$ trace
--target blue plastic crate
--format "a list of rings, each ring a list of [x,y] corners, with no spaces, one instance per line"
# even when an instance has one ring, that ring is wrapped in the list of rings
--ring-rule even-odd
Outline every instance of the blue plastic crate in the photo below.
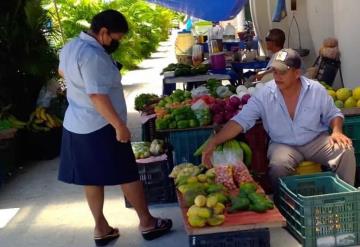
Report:
[[[305,246],[320,246],[327,242],[329,246],[352,246],[360,243],[360,229],[359,225],[360,215],[360,192],[355,188],[340,180],[337,176],[330,172],[325,172],[316,174],[301,176],[293,176],[285,177],[280,179],[280,204],[279,209],[287,220],[287,226],[291,233]]]
[[[360,116],[346,116],[344,120],[343,130],[346,135],[351,139],[353,140],[355,139],[359,140],[360,138]]]
[[[169,132],[168,137],[168,141],[171,145],[173,150],[174,163],[175,165],[180,164],[185,162],[189,162],[198,165],[201,161],[201,157],[196,157],[192,154],[207,140],[213,131],[213,128],[197,128],[195,129],[176,130]]]
[[[216,233],[212,234],[200,235],[193,235],[189,236],[189,246],[192,247],[270,247],[270,235],[268,229],[257,229],[255,230],[238,231],[230,232]]]

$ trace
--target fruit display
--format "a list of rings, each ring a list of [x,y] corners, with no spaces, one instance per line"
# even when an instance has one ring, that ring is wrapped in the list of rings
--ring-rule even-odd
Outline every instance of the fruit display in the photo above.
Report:
[[[0,119],[0,130],[4,130],[13,128],[18,129],[23,129],[26,125],[26,123],[18,120],[17,118],[12,115],[9,115]]]
[[[144,112],[145,111],[150,111],[154,109],[155,104],[159,102],[160,100],[160,99],[157,95],[153,94],[150,94],[144,93],[135,97],[135,110]]]
[[[327,90],[328,94],[332,97],[336,106],[341,109],[345,108],[349,108],[360,107],[360,86],[353,89],[347,88],[340,88],[336,90],[329,86],[325,83],[321,83]]]
[[[225,166],[208,169],[201,165],[197,166],[190,163],[184,163],[174,167],[170,175],[174,180],[178,191],[180,192],[183,203],[186,208],[186,215],[189,225],[196,228],[218,226],[226,222],[227,213],[236,213],[242,211],[252,211],[256,213],[263,213],[274,207],[273,203],[263,194],[256,183],[252,179],[246,166],[242,166],[240,170],[236,170],[235,166]],[[229,180],[234,181],[234,186],[230,189],[224,184],[218,181],[222,180],[228,182]],[[228,176],[225,178],[223,173],[225,170]],[[234,176],[245,176],[236,178]]]
[[[250,210],[259,213],[263,213],[270,209],[274,208],[273,202],[267,198],[265,194],[256,192],[257,190],[257,185],[251,182],[241,183],[238,195],[231,197],[231,206],[228,211],[230,213],[234,213],[240,211],[245,211]]]
[[[132,149],[134,153],[136,159],[143,159],[147,158],[151,156],[157,156],[163,154],[165,151],[164,146],[164,142],[163,140],[155,139],[150,143],[151,142],[134,142],[130,145],[132,145]]]
[[[233,139],[226,142],[217,146],[212,156],[212,162],[214,165],[221,164],[232,164],[236,165],[239,161],[243,161],[248,167],[251,165],[252,159],[252,151],[247,143],[239,141]],[[211,137],[211,136],[194,152],[194,156],[200,156]]]
[[[18,120],[17,118],[9,113],[9,111],[11,107],[11,104],[0,109],[0,132],[1,130],[12,129],[21,129],[25,127],[26,125],[26,123]]]
[[[62,126],[62,120],[61,120],[56,116],[52,114],[47,112],[47,109],[41,106],[40,106],[35,109],[35,111],[31,113],[28,124],[27,125],[30,130],[36,132],[43,131],[47,132],[54,128],[58,128]]]

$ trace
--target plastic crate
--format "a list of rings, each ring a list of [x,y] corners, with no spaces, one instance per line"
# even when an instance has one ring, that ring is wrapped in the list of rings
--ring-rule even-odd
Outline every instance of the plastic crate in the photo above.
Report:
[[[173,181],[168,177],[173,167],[171,156],[169,154],[167,160],[148,163],[137,163],[140,179],[143,183],[144,190],[146,198],[148,204],[152,204],[171,203],[176,201],[175,187]],[[131,207],[131,204],[125,199],[125,203],[126,207]]]
[[[267,158],[267,153],[269,138],[261,122],[257,122],[250,130],[246,132],[245,136],[245,140],[248,144],[253,152],[252,161],[251,166],[250,164],[250,169],[253,174],[254,178],[258,181],[266,192],[267,193],[271,193],[271,186],[267,175],[269,162]]]
[[[268,229],[259,229],[255,230],[239,231],[201,235],[193,235],[189,236],[189,246],[192,247],[270,247],[270,235]]]
[[[280,202],[279,209],[287,220],[287,226],[290,232],[305,246],[352,246],[360,243],[360,229],[358,225],[360,218],[360,192],[355,188],[340,180],[337,176],[330,172],[324,172],[315,174],[302,176],[293,176],[285,177],[280,179]]]
[[[56,158],[60,154],[62,134],[62,127],[54,128],[47,132],[36,132],[28,131],[26,134],[26,150],[27,154],[26,154],[29,159],[36,160],[50,160]]]
[[[196,165],[200,164],[201,160],[200,156],[195,157],[193,154],[209,137],[213,133],[213,128],[196,128],[198,129],[181,130],[177,130],[169,132],[167,142],[170,143],[173,151],[174,163],[175,165],[183,163],[188,162],[192,163]]]
[[[343,130],[346,135],[353,141],[353,145],[355,153],[356,161],[357,166],[360,166],[360,116],[346,116],[344,121]]]
[[[154,139],[156,138],[156,132],[155,123],[156,117],[154,117],[145,122],[141,127],[142,127],[142,141],[145,141],[150,142]]]

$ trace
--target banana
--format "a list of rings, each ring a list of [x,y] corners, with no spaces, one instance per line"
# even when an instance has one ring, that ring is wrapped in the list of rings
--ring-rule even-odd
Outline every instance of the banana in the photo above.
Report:
[[[44,123],[46,124],[45,125],[49,128],[51,128],[51,129],[55,127],[56,126],[52,125],[49,121]]]
[[[42,119],[35,119],[33,122],[36,124],[40,124],[44,122],[44,120]]]
[[[35,110],[35,114],[36,118],[40,119],[41,118],[40,113],[40,112],[42,108],[43,107],[37,107]]]
[[[40,118],[45,121],[47,121],[46,112],[45,113],[45,108],[41,108],[40,113]]]
[[[55,122],[55,121],[50,114],[46,113],[45,115],[46,115],[48,125],[47,123],[47,125],[48,127],[53,128],[57,126]]]
[[[249,167],[251,165],[252,159],[252,151],[249,146],[249,145],[244,142],[239,141],[239,144],[244,153],[244,163]]]

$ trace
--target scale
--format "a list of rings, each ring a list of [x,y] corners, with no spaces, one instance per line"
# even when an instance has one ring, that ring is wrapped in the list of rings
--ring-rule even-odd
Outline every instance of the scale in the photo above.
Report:
[[[289,44],[291,35],[291,28],[294,22],[296,25],[296,26],[298,34],[298,41],[299,47],[294,49],[294,50],[298,52],[298,54],[302,57],[309,55],[310,51],[309,49],[302,48],[301,42],[300,31],[299,26],[297,20],[295,16],[295,12],[297,9],[297,0],[291,0],[291,10],[293,15],[289,26],[288,35],[288,46],[289,48]]]

